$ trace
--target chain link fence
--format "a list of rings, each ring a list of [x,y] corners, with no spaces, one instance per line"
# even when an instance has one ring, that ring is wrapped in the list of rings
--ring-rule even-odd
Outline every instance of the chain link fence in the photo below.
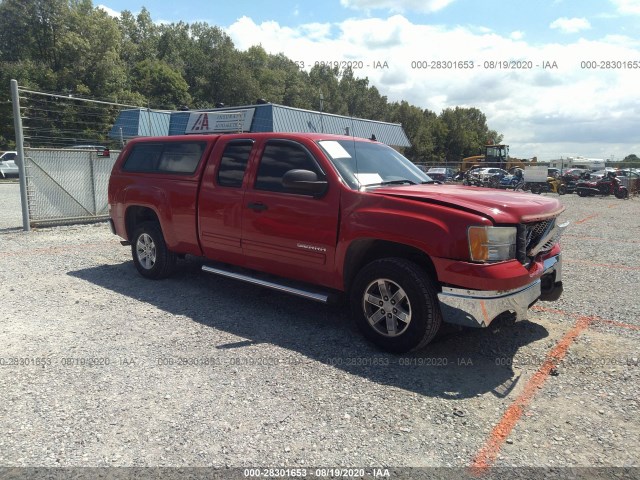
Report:
[[[51,149],[36,149],[26,148],[25,153],[25,164],[29,218],[31,226],[60,224],[108,219],[108,207],[107,190],[110,173],[119,152],[110,151],[109,156],[99,156],[95,150]]]
[[[152,135],[168,125],[165,112],[104,100],[85,98],[72,94],[39,92],[20,87],[15,79],[11,81],[11,96],[19,174],[23,230],[28,231],[31,226],[68,224],[73,223],[104,220],[108,218],[108,204],[107,193],[109,176],[119,152],[114,150],[122,148],[126,139],[137,136]],[[126,137],[122,129],[115,133],[110,131],[121,111],[128,111],[133,115],[145,111],[145,131],[136,130]],[[107,156],[99,155],[103,150],[107,150]]]

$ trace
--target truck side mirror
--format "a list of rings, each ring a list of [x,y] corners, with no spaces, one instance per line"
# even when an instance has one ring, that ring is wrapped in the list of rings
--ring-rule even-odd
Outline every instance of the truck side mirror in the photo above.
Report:
[[[326,191],[328,187],[328,182],[325,180],[318,180],[317,174],[312,171],[300,169],[292,169],[285,173],[282,179],[283,186],[292,193],[297,193],[311,195],[318,197],[322,196]]]

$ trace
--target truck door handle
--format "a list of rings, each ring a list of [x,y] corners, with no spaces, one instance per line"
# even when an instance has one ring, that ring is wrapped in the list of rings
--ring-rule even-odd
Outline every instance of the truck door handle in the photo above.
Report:
[[[247,205],[249,209],[251,209],[257,211],[263,211],[268,209],[267,205],[264,204],[260,202],[252,202]]]

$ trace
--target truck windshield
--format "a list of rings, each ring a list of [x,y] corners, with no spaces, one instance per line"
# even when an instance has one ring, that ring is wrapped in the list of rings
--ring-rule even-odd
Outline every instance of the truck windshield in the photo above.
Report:
[[[383,144],[378,143],[346,140],[323,140],[317,141],[346,183],[353,189],[391,185],[432,183],[434,181],[410,161],[395,150]]]

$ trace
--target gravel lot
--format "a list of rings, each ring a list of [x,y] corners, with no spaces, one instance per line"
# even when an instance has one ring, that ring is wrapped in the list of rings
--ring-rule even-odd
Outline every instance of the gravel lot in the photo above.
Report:
[[[2,298],[0,337],[0,467],[67,467],[148,466],[211,467],[468,467],[483,463],[507,467],[640,467],[640,328],[638,286],[640,282],[640,199],[560,197],[567,208],[563,217],[573,223],[564,238],[564,294],[559,302],[536,304],[528,320],[514,324],[505,319],[484,330],[447,328],[426,351],[400,357],[381,353],[362,339],[339,307],[329,307],[199,272],[198,260],[186,260],[173,278],[158,282],[143,280],[134,269],[128,248],[122,247],[105,223],[40,229],[22,233],[18,183],[0,183],[0,279]],[[540,373],[550,352],[559,359],[550,371]]]

